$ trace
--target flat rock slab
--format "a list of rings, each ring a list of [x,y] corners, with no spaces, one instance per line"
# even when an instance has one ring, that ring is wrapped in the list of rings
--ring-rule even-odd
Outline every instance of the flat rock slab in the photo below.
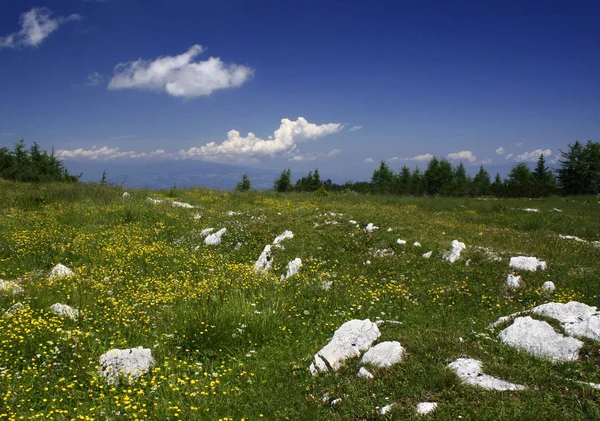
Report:
[[[367,319],[363,320],[354,319],[342,324],[328,344],[315,354],[309,369],[313,376],[320,372],[339,369],[342,365],[345,359],[360,356],[361,351],[367,350],[380,336],[381,334],[376,324]]]
[[[378,344],[369,349],[363,356],[361,362],[364,364],[371,364],[380,367],[388,367],[402,360],[404,349],[398,341],[386,341]]]
[[[526,389],[526,386],[516,384],[485,374],[482,370],[482,362],[474,359],[466,358],[460,358],[448,365],[449,368],[454,371],[463,382],[473,386],[480,387],[488,390],[509,391],[517,391]]]
[[[109,384],[117,384],[119,380],[120,376],[124,376],[130,380],[136,379],[149,372],[155,361],[151,354],[151,350],[146,348],[138,347],[139,348],[121,349],[113,349],[104,354],[100,357],[99,366],[101,374],[104,376]]]
[[[519,270],[536,271],[539,267],[541,270],[545,270],[547,266],[545,261],[541,261],[536,258],[537,257],[519,256],[510,258],[509,266]]]
[[[583,337],[600,342],[600,313],[596,312],[598,308],[577,302],[573,301],[568,303],[547,303],[534,308],[532,311],[535,314],[552,318],[559,321],[566,332],[570,335]]]
[[[536,320],[528,316],[516,318],[512,325],[500,332],[499,337],[502,342],[508,346],[524,350],[533,355],[539,357],[548,358],[555,362],[568,361],[573,361],[578,359],[579,351],[583,345],[583,342],[574,338],[567,337],[557,332],[547,322]]]

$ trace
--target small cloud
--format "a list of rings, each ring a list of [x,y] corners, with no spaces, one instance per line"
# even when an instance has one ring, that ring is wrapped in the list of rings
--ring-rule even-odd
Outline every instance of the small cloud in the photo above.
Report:
[[[374,163],[374,159],[370,157],[369,157],[367,158],[366,158],[364,162],[367,163]]]
[[[448,159],[457,160],[465,160],[469,162],[473,162],[477,161],[477,157],[470,151],[466,150],[468,151],[462,151],[455,153],[451,153],[447,155]]]
[[[338,155],[343,150],[339,149],[333,149],[327,153],[327,157],[334,157]]]
[[[392,162],[402,159],[398,157],[393,157],[391,158],[390,158],[386,161],[388,162]]]
[[[517,147],[521,147],[523,144],[520,142],[516,144]]]
[[[481,161],[480,160],[480,164],[489,164],[493,161],[489,158],[487,158]]]
[[[224,64],[219,57],[210,57],[204,61],[194,61],[195,58],[205,50],[201,45],[193,45],[188,51],[177,56],[163,56],[150,61],[140,59],[124,63],[120,63],[115,66],[114,74],[107,87],[112,90],[123,89],[136,89],[157,92],[164,92],[171,96],[190,99],[208,95],[217,90],[238,87],[252,78],[255,70],[247,66],[235,64]]]
[[[434,155],[427,153],[426,154],[418,155],[414,157],[410,158],[401,158],[401,160],[406,161],[427,161],[431,160],[434,156]]]
[[[495,153],[499,155],[503,155],[505,152],[504,148],[500,146],[499,148],[495,150]]]
[[[530,152],[526,152],[522,154],[520,154],[515,157],[515,161],[532,162],[536,162],[539,158],[539,157],[542,153],[545,157],[549,157],[552,153],[553,152],[549,149],[537,149],[535,150]]]
[[[1,133],[0,135],[3,136],[14,136],[14,133]]]
[[[19,20],[21,27],[20,31],[4,36],[0,36],[0,48],[13,48],[36,47],[40,45],[43,41],[63,24],[72,21],[76,21],[81,19],[81,15],[73,14],[67,17],[52,17],[52,13],[49,9],[41,7],[36,7],[22,14]]]
[[[509,159],[513,157],[514,156],[511,152],[511,154],[509,154],[504,158],[508,160]]]
[[[104,81],[104,76],[98,72],[94,72],[87,76],[87,81],[85,85],[90,87],[99,85],[103,83]]]
[[[358,126],[354,126],[350,128],[350,130],[351,132],[360,130],[364,127],[360,125],[356,125]]]

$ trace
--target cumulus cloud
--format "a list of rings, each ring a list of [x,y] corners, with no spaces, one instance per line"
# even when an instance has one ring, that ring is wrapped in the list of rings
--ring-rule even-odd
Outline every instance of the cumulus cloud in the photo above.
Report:
[[[537,149],[535,150],[530,152],[526,152],[522,154],[515,156],[515,160],[517,161],[530,162],[536,162],[539,158],[539,157],[542,153],[545,157],[549,157],[552,153],[553,152],[549,149]]]
[[[86,150],[81,148],[73,150],[66,150],[60,149],[56,151],[56,156],[60,159],[69,159],[84,158],[92,160],[105,160],[121,158],[127,158],[134,159],[158,157],[168,155],[164,150],[159,149],[149,153],[144,152],[140,153],[133,151],[121,151],[119,147],[111,148],[105,146],[98,148],[94,145],[91,149]]]
[[[448,154],[447,157],[448,159],[457,160],[465,160],[472,163],[473,162],[477,161],[477,157],[470,151],[466,150],[468,151],[462,151]]]
[[[503,155],[505,152],[504,148],[500,146],[499,148],[495,150],[495,153],[499,155]]]
[[[217,90],[238,87],[253,77],[254,70],[247,66],[235,64],[224,64],[219,57],[210,57],[204,61],[193,61],[204,49],[201,45],[193,45],[188,51],[180,55],[159,57],[152,61],[138,60],[117,64],[114,70],[114,75],[108,85],[108,89],[137,89],[158,92],[163,92],[175,97],[192,98],[207,96]]]
[[[96,86],[102,84],[104,81],[104,76],[98,72],[94,72],[87,76],[87,82],[84,84],[87,86]]]
[[[427,153],[425,154],[419,155],[412,157],[404,158],[394,157],[389,160],[391,161],[399,160],[404,161],[427,161],[431,160],[434,156],[434,155]]]
[[[358,126],[354,126],[350,128],[350,130],[351,132],[360,130],[364,127],[360,125],[356,125]]]
[[[507,159],[507,160],[513,157],[514,156],[511,152],[511,154],[506,155],[505,159]]]
[[[0,36],[0,48],[12,48],[35,47],[39,46],[43,41],[63,24],[72,21],[80,20],[82,16],[75,14],[65,17],[53,17],[52,13],[49,9],[41,7],[36,7],[22,14],[19,20],[21,27],[20,31],[4,36]]]
[[[298,143],[327,136],[341,131],[343,127],[340,123],[331,123],[319,125],[309,122],[301,116],[295,122],[286,118],[282,119],[279,128],[267,139],[261,139],[253,133],[248,133],[245,137],[235,130],[229,131],[225,140],[219,144],[211,142],[203,146],[168,153],[160,149],[150,153],[130,151],[122,151],[118,148],[110,148],[106,146],[99,148],[94,147],[89,150],[82,149],[57,151],[57,156],[62,159],[75,158],[101,159],[136,158],[197,159],[227,162],[246,162],[250,159],[267,156],[274,156],[280,153],[287,152],[292,156],[291,160],[309,160],[324,156],[323,153],[305,154],[294,153]],[[330,157],[335,155],[341,151],[335,149],[326,154]]]
[[[364,162],[367,163],[373,163],[374,161],[374,159],[370,157],[366,158]]]
[[[339,149],[333,149],[327,153],[327,157],[334,157],[338,155],[343,150]]]

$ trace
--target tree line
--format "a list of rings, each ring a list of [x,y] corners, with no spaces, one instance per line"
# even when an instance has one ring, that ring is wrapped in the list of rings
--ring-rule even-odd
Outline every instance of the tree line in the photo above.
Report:
[[[560,151],[559,167],[551,170],[546,163],[546,158],[542,153],[533,172],[525,162],[520,162],[512,167],[507,177],[503,179],[498,172],[493,180],[482,164],[474,177],[468,175],[462,162],[454,166],[445,158],[432,158],[423,172],[417,167],[413,170],[404,165],[396,174],[385,161],[381,161],[379,167],[375,169],[369,182],[349,182],[342,184],[333,183],[330,179],[322,181],[318,169],[310,172],[293,183],[290,168],[283,170],[279,178],[274,181],[274,190],[281,192],[352,191],[360,193],[407,195],[476,196],[491,195],[501,197],[545,197],[555,194],[569,195],[600,194],[600,143],[589,140],[585,145],[578,141],[568,145],[568,151]]]
[[[64,166],[61,160],[56,157],[53,150],[49,153],[41,148],[35,141],[28,150],[23,139],[19,140],[11,151],[5,147],[0,148],[0,178],[13,181],[32,182],[64,181],[71,182],[77,182],[81,175],[77,176],[71,175]]]

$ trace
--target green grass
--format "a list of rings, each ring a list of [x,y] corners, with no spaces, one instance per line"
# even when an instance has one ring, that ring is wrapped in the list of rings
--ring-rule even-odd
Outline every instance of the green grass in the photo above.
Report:
[[[40,185],[1,183],[0,197],[0,279],[19,280],[25,291],[20,297],[0,293],[0,311],[20,301],[27,309],[11,317],[0,317],[0,420],[41,419],[66,420],[78,419],[285,420],[485,419],[553,420],[560,419],[600,419],[600,392],[578,382],[600,383],[600,344],[588,341],[577,362],[555,364],[506,348],[486,326],[498,318],[551,300],[565,302],[575,300],[598,306],[600,287],[600,249],[591,243],[600,240],[600,199],[591,197],[493,200],[344,195],[328,195],[224,192],[202,189],[172,189],[159,192],[132,190],[130,199],[122,199],[122,188],[95,184],[56,184]],[[397,320],[403,324],[383,324],[381,340],[398,340],[407,351],[406,360],[388,369],[371,368],[375,380],[357,379],[360,359],[348,360],[340,371],[311,376],[307,369],[313,357],[342,323],[354,318]],[[98,373],[98,358],[111,348],[149,347],[156,361],[155,369],[135,382],[109,386]],[[486,372],[529,387],[523,392],[490,392],[463,385],[445,366],[456,358],[466,356],[483,360]],[[524,287],[512,292],[504,287],[510,256],[530,254],[548,262],[548,270],[522,274]],[[263,247],[288,228],[295,236],[275,251],[272,273],[258,276],[252,268]],[[50,315],[49,306],[58,301],[80,309],[84,314],[77,322]],[[440,259],[454,238],[468,245],[462,259],[453,264]],[[205,246],[199,232],[205,228],[228,228],[220,246]],[[76,271],[76,278],[51,281],[46,274],[58,262]],[[279,282],[287,262],[299,256],[304,261],[299,275]],[[422,401],[438,401],[439,407],[430,417],[416,417],[415,406]],[[543,294],[540,285],[551,279],[558,288],[552,299]],[[574,235],[591,242],[583,243],[559,239],[557,234]],[[322,401],[324,393],[343,400],[334,407]],[[376,408],[395,402],[396,406],[386,415],[379,415]],[[191,203],[196,209],[173,208],[171,200]],[[394,250],[392,257],[373,257],[376,249]],[[381,228],[369,235],[363,229],[370,221]],[[492,261],[480,247],[491,249],[502,261]],[[149,196],[165,200],[156,206],[147,200]],[[539,213],[525,213],[521,208],[539,208]],[[320,285],[332,280],[332,287],[325,291]],[[407,240],[407,246],[395,244],[398,238]],[[361,228],[354,228],[348,220],[357,220]],[[431,260],[420,256],[432,249]]]

